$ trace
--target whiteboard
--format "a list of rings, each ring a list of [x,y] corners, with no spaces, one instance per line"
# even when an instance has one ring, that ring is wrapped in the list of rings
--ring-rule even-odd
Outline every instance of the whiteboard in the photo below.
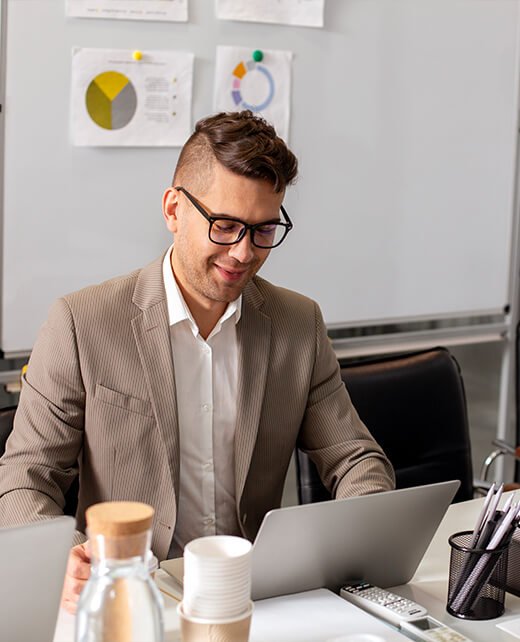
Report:
[[[518,42],[519,4],[517,0],[326,0],[325,29],[217,21],[212,3],[202,0],[189,2],[189,23],[119,21],[66,18],[61,0],[2,0],[7,10],[5,53],[5,91],[1,116],[4,129],[1,349],[8,354],[29,351],[54,297],[139,267],[159,255],[171,241],[162,223],[161,192],[169,185],[179,150],[174,148],[77,148],[70,145],[69,120],[71,48],[172,49],[195,52],[192,122],[212,111],[214,59],[217,44],[293,51],[290,144],[300,160],[300,180],[287,194],[285,205],[296,227],[281,247],[273,250],[262,272],[266,278],[317,299],[330,326],[501,311],[508,302],[515,177],[518,101]]]

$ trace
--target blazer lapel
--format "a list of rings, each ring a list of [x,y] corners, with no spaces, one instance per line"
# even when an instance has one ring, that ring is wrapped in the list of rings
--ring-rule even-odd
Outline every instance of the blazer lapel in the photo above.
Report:
[[[249,469],[258,431],[265,389],[269,359],[271,327],[271,318],[261,311],[263,298],[254,282],[250,282],[244,291],[242,313],[237,328],[238,353],[239,357],[238,376],[237,421],[235,435],[235,462],[236,500],[238,505],[242,494]]]
[[[134,291],[133,302],[141,309],[141,313],[132,320],[132,327],[156,419],[159,431],[164,442],[177,500],[178,496],[180,464],[179,459],[179,439],[175,380],[170,338],[168,315],[162,273],[162,257],[141,271]]]

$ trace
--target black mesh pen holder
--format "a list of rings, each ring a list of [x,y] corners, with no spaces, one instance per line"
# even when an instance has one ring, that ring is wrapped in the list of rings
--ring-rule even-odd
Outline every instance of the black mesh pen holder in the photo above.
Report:
[[[470,548],[473,533],[469,531],[453,534],[449,539],[451,551],[450,558],[447,610],[451,615],[461,618],[473,620],[484,620],[499,617],[504,611],[504,605],[508,564],[508,544],[492,551],[481,549]]]
[[[508,566],[506,587],[506,591],[520,597],[520,529],[517,525],[509,547],[508,560]]]

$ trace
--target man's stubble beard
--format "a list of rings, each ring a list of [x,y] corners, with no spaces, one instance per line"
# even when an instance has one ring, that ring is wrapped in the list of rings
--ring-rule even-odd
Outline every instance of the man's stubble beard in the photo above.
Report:
[[[248,277],[240,286],[227,285],[224,283],[217,285],[218,281],[215,264],[222,255],[218,254],[213,255],[207,258],[204,271],[193,267],[192,262],[184,260],[184,249],[189,252],[189,248],[184,248],[182,242],[179,247],[177,243],[177,258],[187,282],[187,285],[192,288],[200,295],[210,300],[221,303],[228,303],[236,299],[240,296],[247,285],[256,274],[262,265],[262,261],[257,256],[247,269]],[[227,264],[228,258],[224,264],[231,268],[241,266],[243,269],[243,264],[234,261],[234,265]],[[215,274],[213,279],[210,274]]]

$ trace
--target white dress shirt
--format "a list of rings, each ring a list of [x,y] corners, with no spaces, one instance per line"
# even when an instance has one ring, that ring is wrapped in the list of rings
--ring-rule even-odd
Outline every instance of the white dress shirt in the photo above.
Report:
[[[238,355],[236,327],[241,315],[241,297],[230,303],[206,340],[201,335],[174,277],[171,265],[172,246],[166,254],[163,264],[163,275],[168,309],[176,388],[180,445],[180,486],[178,490],[178,513],[169,557],[181,556],[185,544],[196,537],[218,534],[240,534],[236,511],[234,461],[234,444],[238,382]]]

